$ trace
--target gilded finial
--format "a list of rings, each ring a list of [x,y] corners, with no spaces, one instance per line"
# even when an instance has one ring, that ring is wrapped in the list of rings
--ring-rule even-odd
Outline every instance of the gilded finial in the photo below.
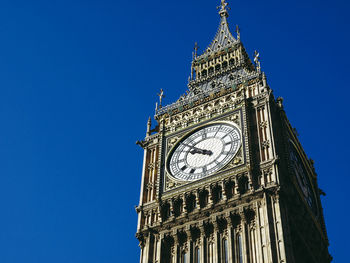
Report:
[[[159,94],[157,94],[159,97],[159,108],[163,107],[162,106],[162,100],[165,96],[164,97],[164,93],[163,89],[161,89]]]
[[[220,11],[219,12],[220,16],[226,16],[227,18],[228,14],[227,10],[231,9],[230,8],[226,6],[228,6],[228,2],[227,4],[226,0],[221,0],[221,6],[218,7],[218,10],[220,7]]]
[[[221,0],[221,10],[226,10],[227,5],[229,4],[225,2],[227,1],[225,0]]]
[[[199,47],[197,42],[195,42],[194,51],[194,59],[196,59],[197,58],[197,54],[198,50]]]

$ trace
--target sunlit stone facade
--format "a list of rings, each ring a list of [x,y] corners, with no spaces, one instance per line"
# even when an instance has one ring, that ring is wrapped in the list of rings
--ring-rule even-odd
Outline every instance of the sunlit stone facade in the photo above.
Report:
[[[195,49],[187,93],[172,105],[162,106],[163,90],[155,114],[156,126],[152,129],[151,118],[147,124],[146,138],[138,143],[144,150],[144,155],[140,202],[136,209],[138,214],[137,236],[141,247],[140,263],[265,263],[270,262],[317,263],[330,262],[331,258],[328,252],[328,242],[320,198],[321,191],[318,187],[313,161],[307,157],[285,114],[282,98],[275,99],[260,66],[259,55],[256,51],[252,63],[241,41],[238,26],[234,35],[229,31],[227,3],[221,0],[219,29],[213,41],[201,56]]]

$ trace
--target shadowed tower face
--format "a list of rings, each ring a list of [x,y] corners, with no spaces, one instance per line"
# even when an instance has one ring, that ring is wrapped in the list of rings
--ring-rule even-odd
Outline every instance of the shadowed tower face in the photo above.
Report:
[[[220,24],[214,39],[202,54],[198,55],[196,46],[193,58],[187,92],[171,105],[162,106],[163,91],[159,92],[160,100],[155,113],[156,126],[152,129],[151,118],[147,124],[146,138],[138,143],[144,150],[143,170],[141,184],[140,203],[136,209],[138,214],[137,236],[141,247],[140,263],[273,263],[277,262],[310,263],[330,262],[331,258],[328,252],[328,241],[323,216],[317,179],[312,160],[308,159],[286,115],[281,98],[275,99],[260,66],[259,53],[255,52],[253,62],[249,57],[241,41],[239,27],[233,35],[228,26],[228,7],[226,1],[222,0],[219,8]]]

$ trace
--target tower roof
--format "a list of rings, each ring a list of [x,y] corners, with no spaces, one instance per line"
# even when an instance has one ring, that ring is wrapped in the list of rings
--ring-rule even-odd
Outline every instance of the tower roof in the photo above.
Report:
[[[208,53],[215,52],[233,43],[238,41],[232,34],[229,29],[229,26],[227,20],[228,15],[229,17],[228,10],[229,8],[226,6],[228,5],[225,0],[221,0],[221,4],[220,9],[219,14],[221,18],[220,20],[220,24],[216,34],[213,40],[209,46],[204,53],[204,54]]]

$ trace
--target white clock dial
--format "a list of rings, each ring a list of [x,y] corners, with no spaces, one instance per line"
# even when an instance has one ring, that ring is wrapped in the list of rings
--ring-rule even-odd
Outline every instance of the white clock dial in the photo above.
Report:
[[[198,180],[212,174],[222,168],[237,154],[242,142],[240,130],[236,126],[225,123],[216,123],[205,126],[194,132],[190,133],[174,147],[168,157],[167,164],[168,171],[174,178],[185,181],[193,181]]]

